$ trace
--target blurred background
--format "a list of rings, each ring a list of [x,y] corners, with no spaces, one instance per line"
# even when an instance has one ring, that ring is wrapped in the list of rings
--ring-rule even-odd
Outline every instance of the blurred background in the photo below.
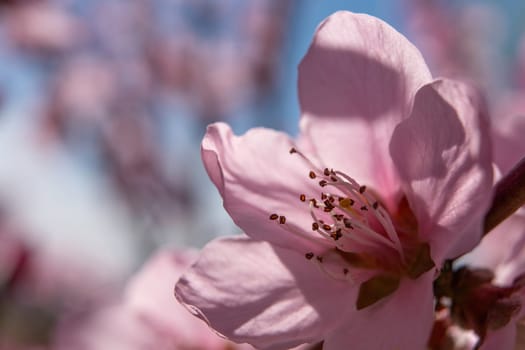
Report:
[[[254,126],[266,126],[296,134],[299,115],[296,86],[296,67],[308,47],[316,26],[330,13],[343,9],[367,13],[382,18],[413,41],[422,51],[435,76],[453,76],[472,80],[486,91],[494,120],[503,115],[525,115],[525,2],[521,0],[466,1],[454,0],[397,0],[327,1],[309,0],[0,0],[0,349],[14,349],[16,344],[45,346],[51,341],[57,320],[69,312],[88,312],[93,306],[119,293],[124,283],[158,247],[201,247],[213,237],[239,232],[222,208],[221,200],[201,166],[199,146],[208,123],[226,120],[239,134]]]

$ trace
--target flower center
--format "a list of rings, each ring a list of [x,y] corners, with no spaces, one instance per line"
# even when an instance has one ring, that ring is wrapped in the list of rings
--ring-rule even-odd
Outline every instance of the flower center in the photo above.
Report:
[[[412,269],[419,276],[420,267],[412,265],[423,265],[426,272],[429,268],[429,249],[427,245],[414,240],[414,234],[399,234],[389,213],[371,190],[343,172],[327,168],[322,169],[316,166],[302,153],[295,148],[291,148],[290,153],[301,157],[308,164],[310,169],[308,176],[311,181],[316,181],[321,191],[314,195],[299,194],[299,200],[306,205],[312,218],[311,229],[314,234],[300,230],[289,223],[284,215],[273,213],[268,217],[292,233],[315,242],[323,248],[318,252],[305,252],[305,257],[319,266],[321,270],[336,279],[353,281],[359,283],[370,277],[370,271],[380,271],[399,276],[407,273],[410,277]],[[421,262],[421,252],[423,257]]]

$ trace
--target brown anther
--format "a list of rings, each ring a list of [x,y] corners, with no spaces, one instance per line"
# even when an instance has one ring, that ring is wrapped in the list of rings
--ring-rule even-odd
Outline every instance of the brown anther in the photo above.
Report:
[[[302,202],[305,202],[306,200],[306,195],[305,194],[301,194],[300,197],[299,197]]]
[[[343,271],[344,275],[347,275],[349,272],[348,268],[344,268]]]
[[[278,214],[273,213],[273,214],[270,215],[269,219],[272,220],[277,220],[279,218]]]
[[[361,194],[365,192],[366,188],[366,186],[362,185],[364,186],[360,186],[359,190],[359,194],[360,192]]]
[[[306,259],[310,260],[314,257],[314,253],[312,252],[308,252],[310,253],[306,253],[305,256]]]
[[[335,214],[334,217],[337,221],[341,221],[343,219],[344,215],[342,214]]]
[[[378,203],[377,201],[372,204],[373,209],[378,209],[379,204]]]
[[[316,177],[316,176],[315,172],[311,171],[309,172],[309,176],[311,179],[315,179]]]
[[[367,206],[363,206],[359,208],[361,209],[360,210],[364,211],[368,211],[368,210]]]
[[[280,216],[279,219],[279,223],[281,224],[285,224],[286,222],[286,217],[284,216]]]
[[[325,207],[324,206],[323,211],[328,213],[329,212],[330,212],[335,208],[331,207]]]
[[[317,203],[316,199],[312,198],[311,200],[310,198],[310,202],[312,205],[313,206],[316,208],[320,208],[319,207]]]
[[[316,258],[321,264],[323,261],[323,257],[321,256],[316,256]]]
[[[349,219],[345,218],[343,221],[344,224],[346,228],[353,229],[353,225],[351,223]]]
[[[319,224],[317,222],[313,222],[315,223],[312,223],[312,229],[313,231],[317,231],[319,228]]]
[[[324,193],[321,194],[321,199],[324,200],[325,200],[329,197]]]
[[[337,241],[338,240],[342,237],[341,229],[337,229],[336,232],[331,234],[331,237],[335,240]]]
[[[344,208],[348,208],[354,204],[354,200],[350,198],[344,198],[338,203]]]
[[[328,199],[323,202],[325,206],[326,207],[331,209],[335,208],[334,207],[331,202]]]
[[[337,182],[338,181],[337,177],[333,176],[330,177],[330,178],[333,182]]]
[[[327,181],[325,180],[321,180],[320,182],[319,180],[319,184],[321,187],[325,187],[327,185]]]
[[[293,146],[289,151],[290,154],[297,153],[297,151]]]
[[[323,224],[322,228],[326,231],[330,231],[331,230],[331,226],[327,224]]]
[[[335,198],[332,196],[331,196],[327,199],[331,202],[329,203],[334,203],[335,202]]]
[[[329,176],[330,174],[330,170],[327,168],[324,169],[324,174],[325,176]]]

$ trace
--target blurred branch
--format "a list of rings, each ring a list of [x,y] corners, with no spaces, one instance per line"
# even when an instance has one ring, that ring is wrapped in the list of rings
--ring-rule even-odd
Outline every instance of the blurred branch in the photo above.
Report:
[[[517,164],[514,168],[495,185],[493,202],[491,207],[485,216],[484,227],[484,235],[488,234],[489,232],[504,220],[525,204],[525,156]]]

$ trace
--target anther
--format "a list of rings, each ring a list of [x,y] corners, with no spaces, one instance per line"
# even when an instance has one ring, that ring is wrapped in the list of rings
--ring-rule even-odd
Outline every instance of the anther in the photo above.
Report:
[[[275,214],[271,214],[269,218],[271,220],[276,220],[280,217],[278,215],[274,213]]]
[[[279,223],[281,224],[285,224],[286,222],[286,217],[284,216],[280,216],[279,219]]]
[[[342,237],[341,229],[337,229],[335,233],[333,233],[330,235],[333,239],[337,241],[338,240]]]
[[[333,176],[330,177],[330,178],[333,182],[337,182],[338,181],[337,177]]]
[[[354,228],[349,219],[345,218],[343,221],[344,224],[346,228],[352,229]]]
[[[309,172],[309,176],[311,179],[315,179],[316,177],[316,176],[315,172],[311,171]]]
[[[377,209],[379,204],[378,203],[377,201],[372,204],[373,209]]]
[[[348,208],[354,204],[355,203],[353,199],[349,198],[344,198],[338,203],[344,208]]]
[[[289,151],[290,155],[291,154],[297,153],[297,151],[293,146]]]
[[[327,185],[327,181],[325,180],[321,180],[320,182],[319,180],[319,184],[321,187],[325,187]]]
[[[323,261],[323,257],[321,256],[316,256],[316,258],[321,264]]]
[[[328,199],[323,202],[326,208],[328,208],[333,209],[334,207],[332,203],[332,201],[331,203]]]
[[[323,224],[322,228],[327,231],[330,231],[331,230],[331,226],[327,224]]]
[[[363,206],[359,208],[361,209],[359,210],[366,211],[368,210],[367,206]]]
[[[359,189],[359,193],[363,194],[365,192],[366,188],[366,186],[362,185],[364,186],[360,186]]]
[[[330,170],[327,168],[324,169],[324,174],[325,176],[329,176],[330,174]]]
[[[348,268],[344,268],[343,271],[344,275],[347,275],[349,272]]]
[[[301,194],[300,196],[300,200],[303,202],[307,201],[306,200],[306,195],[305,194]]]
[[[314,253],[310,252],[308,253],[306,253],[305,256],[306,259],[310,260],[314,257]]]
[[[317,222],[313,222],[315,223],[312,223],[312,229],[313,231],[317,231],[319,228],[319,224]]]

